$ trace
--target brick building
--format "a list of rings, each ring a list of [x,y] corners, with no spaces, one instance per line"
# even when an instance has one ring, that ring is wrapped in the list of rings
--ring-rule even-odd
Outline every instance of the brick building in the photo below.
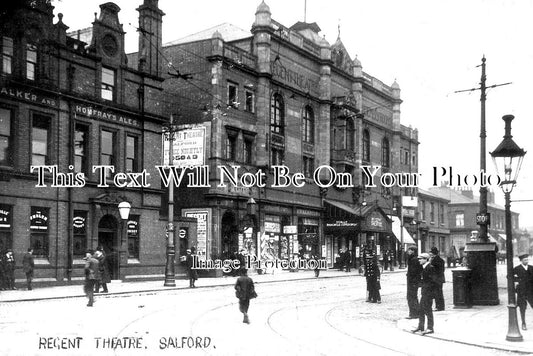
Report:
[[[372,243],[382,250],[386,248],[397,250],[397,242],[392,231],[392,208],[402,195],[416,195],[409,189],[401,190],[395,185],[390,189],[384,189],[378,181],[374,188],[360,189],[364,183],[361,165],[382,165],[376,180],[384,173],[417,172],[418,131],[400,124],[400,87],[396,82],[389,86],[362,70],[361,62],[356,58],[352,60],[339,37],[333,45],[319,35],[320,29],[316,23],[297,23],[289,28],[272,19],[269,7],[263,1],[257,9],[251,31],[246,31],[229,24],[224,24],[163,45],[163,53],[170,62],[173,75],[164,82],[165,91],[174,95],[176,106],[172,109],[185,130],[189,127],[204,128],[205,165],[209,166],[210,184],[204,187],[178,189],[176,205],[184,215],[200,213],[209,228],[198,242],[200,254],[209,258],[230,255],[243,247],[264,259],[323,256],[332,264],[339,248],[349,248],[355,255],[363,244]],[[238,166],[238,176],[264,173],[266,177],[265,187],[242,182],[220,186],[221,173],[219,167],[227,167],[233,172],[232,166]],[[302,172],[301,187],[272,187],[275,166],[286,166],[293,178]],[[339,172],[350,182],[339,187]],[[320,187],[316,182],[332,182],[337,181],[331,187]],[[320,166],[331,167],[320,169],[315,178],[313,173]]]
[[[35,280],[53,282],[82,279],[85,250],[102,244],[109,258],[112,277],[116,279],[132,278],[162,273],[165,262],[165,240],[166,210],[161,211],[161,198],[164,193],[154,165],[161,161],[161,124],[165,121],[160,63],[162,11],[158,7],[157,0],[146,0],[138,9],[141,23],[149,30],[140,34],[139,43],[141,55],[137,62],[129,62],[124,50],[124,31],[118,17],[120,8],[111,2],[103,4],[91,27],[70,32],[60,13],[57,22],[53,22],[53,8],[48,0],[17,2],[1,14],[0,41],[1,60],[0,93],[0,250],[13,249],[19,266],[26,248],[31,246],[36,256]],[[110,179],[117,173],[135,173],[144,171],[150,175],[147,180],[150,186],[136,187],[131,175],[114,182]],[[122,200],[132,204],[129,219],[122,222],[117,207]],[[38,187],[38,174],[31,166],[55,166],[57,181],[51,169],[43,168],[44,182]],[[114,172],[101,177],[94,165],[109,165],[114,167]],[[23,273],[19,267],[16,277],[22,279]]]
[[[479,196],[475,195],[472,188],[458,190],[442,185],[444,186],[430,188],[429,191],[445,199],[449,200],[449,223],[451,244],[457,247],[462,256],[467,242],[470,242],[473,231],[478,231],[479,227],[476,223],[476,214],[479,213]],[[495,203],[495,192],[488,192],[487,200],[488,204],[487,210],[490,215],[490,224],[488,229],[489,239],[492,242],[496,242],[500,251],[505,251],[506,247],[505,208]],[[525,233],[520,230],[519,221],[519,214],[511,211],[511,217],[512,221],[514,246],[513,250],[515,254],[529,252],[529,244],[527,238],[520,238]]]
[[[420,239],[420,251],[427,252],[433,247],[437,247],[440,253],[443,258],[451,254],[450,250],[453,244],[450,238],[449,217],[449,206],[450,200],[444,198],[430,191],[422,189],[418,189],[418,214],[417,218],[412,225],[412,228]]]

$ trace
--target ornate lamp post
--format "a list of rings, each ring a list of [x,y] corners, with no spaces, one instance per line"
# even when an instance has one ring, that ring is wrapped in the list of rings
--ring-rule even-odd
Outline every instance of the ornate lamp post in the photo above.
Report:
[[[490,153],[492,157],[499,175],[503,170],[503,180],[500,184],[505,196],[505,223],[506,227],[507,273],[508,301],[508,330],[506,340],[511,341],[522,341],[523,339],[519,330],[516,311],[516,300],[513,271],[513,253],[512,230],[512,223],[510,205],[510,195],[512,190],[515,185],[522,162],[526,152],[521,148],[512,140],[511,129],[511,122],[515,117],[512,115],[506,115],[502,117],[505,122],[505,135],[503,140],[494,151]]]
[[[121,238],[120,242],[118,258],[118,264],[115,263],[113,267],[115,269],[114,273],[117,278],[120,278],[119,273],[119,269],[118,272],[116,268],[120,266],[121,254],[122,247],[125,239],[127,239],[127,222],[131,208],[131,204],[126,201],[121,201],[118,205],[119,214],[121,218],[120,238]],[[127,254],[127,249],[126,252]]]

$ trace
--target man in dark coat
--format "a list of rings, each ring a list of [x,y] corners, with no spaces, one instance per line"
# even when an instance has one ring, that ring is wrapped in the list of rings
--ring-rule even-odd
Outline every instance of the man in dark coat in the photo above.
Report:
[[[239,300],[239,308],[240,312],[244,314],[243,323],[249,324],[248,311],[249,307],[250,299],[257,297],[254,286],[253,280],[247,276],[247,270],[243,270],[242,274],[237,280],[235,286],[236,296]]]
[[[517,304],[519,308],[522,322],[522,329],[527,330],[525,319],[525,313],[527,306],[528,302],[533,309],[533,267],[528,264],[528,254],[524,254],[519,256],[521,264],[513,268],[514,281],[519,283],[516,287],[517,299]]]
[[[377,256],[372,249],[367,249],[365,252],[365,274],[367,286],[368,296],[366,301],[372,303],[381,303],[380,291],[380,274]]]
[[[443,294],[443,285],[445,282],[445,263],[443,259],[439,255],[439,251],[436,247],[432,247],[430,253],[430,259],[431,263],[435,269],[437,274],[437,278],[438,286],[437,290],[434,296],[435,301],[435,305],[436,311],[443,311],[445,308],[445,304]]]
[[[99,261],[99,267],[100,279],[96,281],[95,286],[95,293],[100,293],[100,285],[103,289],[102,293],[108,293],[108,289],[107,284],[111,282],[108,266],[107,259],[102,247],[100,245],[94,255],[94,257]]]
[[[32,282],[34,266],[34,258],[32,254],[33,253],[33,249],[32,248],[28,248],[26,253],[24,254],[23,259],[23,269],[26,276],[27,284],[27,290],[32,290]]]
[[[3,257],[3,267],[5,279],[5,285],[4,287],[9,290],[10,289],[14,290],[16,289],[15,284],[15,279],[14,275],[15,267],[15,259],[13,253],[11,249],[8,249],[4,256]]]
[[[411,332],[421,332],[422,335],[431,334],[434,332],[434,322],[432,308],[432,300],[438,288],[438,283],[437,281],[438,277],[435,269],[429,261],[430,257],[429,253],[423,253],[418,256],[419,262],[423,268],[421,276],[421,295],[418,327]],[[425,317],[427,317],[427,329],[424,329]]]
[[[345,270],[346,272],[350,272],[351,271],[352,257],[351,252],[347,247],[344,253],[344,260]]]
[[[99,273],[99,264],[98,260],[93,257],[93,251],[89,249],[86,253],[85,274],[85,282],[84,289],[85,293],[89,300],[87,306],[92,308],[94,301],[94,290],[96,281],[100,278]]]
[[[408,248],[407,255],[407,299],[409,311],[408,319],[414,319],[419,317],[419,311],[418,290],[420,283],[421,279],[422,267],[418,260],[417,255],[417,248],[413,246]]]
[[[187,252],[186,259],[186,268],[189,279],[190,284],[189,287],[191,288],[195,288],[195,282],[198,278],[197,270],[192,267],[194,267],[194,263],[195,257],[193,256],[192,249],[187,249],[186,254]]]

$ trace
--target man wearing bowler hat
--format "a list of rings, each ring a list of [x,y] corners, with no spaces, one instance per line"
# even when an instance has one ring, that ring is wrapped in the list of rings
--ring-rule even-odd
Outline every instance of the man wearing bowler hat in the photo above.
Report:
[[[439,251],[436,247],[432,247],[430,251],[430,262],[435,269],[437,276],[437,283],[438,281],[437,289],[434,296],[435,302],[435,311],[443,311],[445,308],[445,303],[443,293],[443,285],[445,282],[445,263],[443,259],[439,255]]]
[[[521,262],[519,266],[514,267],[513,271],[514,281],[519,283],[516,287],[517,299],[517,304],[519,308],[522,322],[522,329],[527,330],[525,319],[525,313],[527,306],[528,302],[533,309],[533,267],[528,264],[528,254],[523,254],[519,256]]]
[[[438,287],[437,276],[435,269],[431,264],[429,260],[431,256],[427,253],[422,253],[418,256],[418,260],[421,266],[422,264],[421,285],[421,294],[419,314],[419,323],[417,328],[411,331],[414,333],[419,331],[423,335],[434,333],[434,321],[432,309],[432,300]],[[425,317],[427,317],[427,329],[424,329]]]

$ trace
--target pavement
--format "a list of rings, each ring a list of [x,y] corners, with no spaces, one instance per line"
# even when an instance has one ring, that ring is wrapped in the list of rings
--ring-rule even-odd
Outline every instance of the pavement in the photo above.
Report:
[[[506,341],[508,323],[507,290],[505,286],[505,265],[498,265],[499,298],[501,303],[495,306],[476,306],[466,309],[455,309],[450,298],[453,294],[453,288],[452,283],[445,283],[444,292],[447,302],[446,311],[434,312],[435,322],[435,333],[419,337],[433,338],[470,345],[522,354],[533,354],[533,317],[530,312],[525,313],[530,320],[528,324],[529,330],[520,330],[524,340],[520,342]],[[76,298],[85,298],[82,285],[72,285],[36,288],[31,291],[23,290],[0,291],[0,303],[13,303],[37,301],[51,299]],[[108,285],[109,293],[103,294],[96,294],[96,298],[141,294],[158,293],[183,289],[188,289],[188,279],[176,279],[174,287],[165,287],[163,280],[127,282],[113,281]],[[250,274],[256,284],[309,279],[315,279],[313,271],[277,271],[274,273],[260,274]],[[233,285],[236,277],[219,277],[217,278],[201,278],[196,282],[197,288],[207,288]],[[350,272],[345,272],[334,270],[322,270],[319,278],[337,278],[356,277],[363,278],[355,268]],[[418,320],[401,319],[396,322],[399,329],[409,333],[417,326]],[[385,271],[384,274],[397,273],[405,273],[405,270],[396,269],[395,271]],[[447,281],[452,281],[451,269],[447,269]]]

